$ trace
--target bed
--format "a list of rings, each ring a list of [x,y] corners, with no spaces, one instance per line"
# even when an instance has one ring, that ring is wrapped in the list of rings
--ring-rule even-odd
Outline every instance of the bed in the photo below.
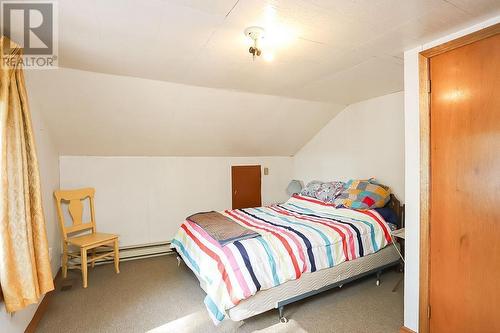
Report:
[[[209,314],[215,324],[225,319],[239,321],[276,308],[281,322],[287,322],[283,307],[296,301],[344,284],[370,274],[376,274],[378,285],[382,269],[400,264],[400,259],[396,246],[392,245],[391,227],[377,210],[364,211],[335,207],[322,201],[301,195],[294,195],[285,203],[271,206],[218,212],[226,222],[249,231],[243,237],[221,244],[212,233],[189,218],[181,225],[170,246],[199,279],[201,288],[206,292],[205,304]],[[402,226],[403,209],[398,200],[392,195],[388,207],[392,210]]]

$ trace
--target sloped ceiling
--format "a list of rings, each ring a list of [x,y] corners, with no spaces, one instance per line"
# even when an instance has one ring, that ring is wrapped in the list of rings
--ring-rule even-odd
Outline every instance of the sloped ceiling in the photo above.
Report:
[[[344,106],[334,104],[192,86],[187,85],[68,69],[53,70],[35,70],[26,72],[29,97],[33,112],[41,112],[55,144],[62,155],[146,156],[292,156]]]
[[[292,155],[302,146],[345,105],[403,89],[403,51],[442,34],[500,14],[499,0],[186,0],[59,0],[59,65],[64,69],[52,71],[30,71],[27,75],[33,104],[41,110],[62,154],[121,155]],[[259,59],[252,61],[243,32],[245,27],[258,24],[267,29],[267,42],[263,51],[274,54],[274,60],[269,62]]]

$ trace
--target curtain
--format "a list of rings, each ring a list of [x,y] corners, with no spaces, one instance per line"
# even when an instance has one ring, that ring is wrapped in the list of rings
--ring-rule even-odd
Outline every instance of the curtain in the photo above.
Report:
[[[54,289],[50,264],[42,203],[38,165],[34,139],[22,66],[22,49],[14,45],[5,37],[0,37],[0,44],[0,160],[1,181],[0,186],[0,283],[7,312],[18,311],[30,304],[38,302],[41,295]]]

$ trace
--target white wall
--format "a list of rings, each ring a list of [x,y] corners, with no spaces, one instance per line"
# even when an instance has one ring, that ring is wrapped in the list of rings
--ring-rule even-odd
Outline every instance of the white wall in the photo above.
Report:
[[[419,131],[419,95],[418,54],[422,51],[481,29],[500,22],[500,17],[494,18],[435,40],[405,52],[404,58],[405,62],[404,71],[405,93],[404,97],[405,101],[405,182],[406,186],[405,190],[406,204],[405,211],[406,215],[406,246],[405,283],[404,320],[405,326],[413,330],[418,331],[419,276],[419,227],[420,213],[419,209],[420,185],[420,151],[419,146],[420,142]]]
[[[262,193],[263,205],[287,200],[286,188],[292,177],[292,157],[109,157],[63,156],[60,159],[60,182],[62,188],[94,187],[96,191],[96,220],[99,231],[119,233],[121,246],[136,245],[170,240],[186,216],[201,211],[231,209],[231,165],[258,164],[269,168],[269,175],[262,175]]]
[[[294,177],[307,183],[312,180],[347,180],[351,178],[364,178],[375,177],[382,183],[390,186],[399,199],[404,202],[404,128],[403,91],[371,99],[350,105],[342,111],[314,136],[294,157]]]
[[[52,250],[52,256],[51,265],[54,278],[60,266],[60,244],[59,231],[56,218],[52,192],[59,187],[59,160],[58,153],[41,116],[42,111],[41,107],[37,103],[33,103],[30,98],[30,103],[33,127],[35,134],[35,139],[39,164],[43,205],[46,222],[47,234],[49,246]],[[2,302],[0,305],[0,333],[7,332],[12,333],[23,332],[31,320],[39,304],[32,305],[23,310],[16,312],[12,317],[6,313]],[[29,97],[32,88],[28,82],[27,87]]]
[[[46,127],[44,120],[41,115],[43,111],[40,105],[30,102],[31,107],[32,121],[35,132],[35,139],[39,166],[42,195],[42,199],[49,246],[51,250],[51,266],[53,275],[55,276],[60,267],[61,245],[60,233],[53,195],[54,190],[59,189],[59,155],[54,141]],[[27,89],[29,94],[32,86],[28,85]]]

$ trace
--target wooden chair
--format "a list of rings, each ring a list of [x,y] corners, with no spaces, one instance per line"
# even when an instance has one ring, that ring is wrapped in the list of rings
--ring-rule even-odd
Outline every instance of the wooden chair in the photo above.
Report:
[[[58,217],[61,231],[63,249],[62,262],[62,268],[63,278],[67,278],[67,269],[81,269],[82,273],[83,288],[87,288],[87,266],[89,261],[93,268],[96,261],[105,257],[114,256],[115,273],[119,274],[119,260],[118,235],[97,232],[96,227],[94,209],[94,199],[95,189],[91,188],[84,188],[73,190],[62,190],[54,191],[54,196],[56,201]],[[90,202],[90,215],[91,220],[88,222],[82,222],[83,214],[83,206],[82,201],[89,198]],[[65,223],[62,207],[63,202],[69,203],[68,208],[72,221],[72,225],[68,227]],[[68,261],[78,258],[80,256],[80,265],[76,264],[68,267]],[[74,246],[79,248],[80,252],[69,252],[69,246]],[[102,254],[96,255],[96,250],[109,250]],[[87,251],[92,251],[90,261],[87,257]],[[70,234],[81,233],[75,236],[70,236]],[[90,233],[80,234],[86,231],[91,231]]]

